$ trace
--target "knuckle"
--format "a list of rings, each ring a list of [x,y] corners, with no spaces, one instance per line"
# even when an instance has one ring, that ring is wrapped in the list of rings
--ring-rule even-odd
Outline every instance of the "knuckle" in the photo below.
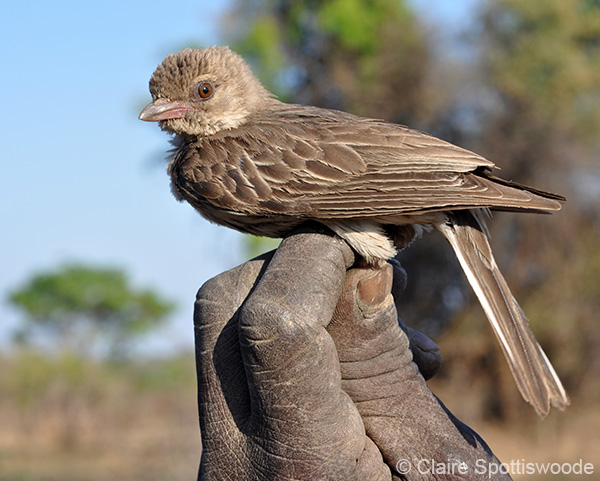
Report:
[[[298,342],[299,338],[307,337],[307,324],[294,315],[292,311],[286,306],[274,299],[256,299],[251,297],[241,308],[239,326],[241,331],[247,339],[262,340],[278,339],[280,341],[287,339]]]

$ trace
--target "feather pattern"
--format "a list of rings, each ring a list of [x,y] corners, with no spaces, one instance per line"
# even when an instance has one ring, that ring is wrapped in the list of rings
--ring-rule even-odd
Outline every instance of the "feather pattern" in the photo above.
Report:
[[[221,46],[197,50],[188,49],[167,57],[155,72],[149,84],[154,101],[139,114],[143,120],[159,121],[161,128],[175,134],[173,155],[168,167],[173,193],[180,200],[186,200],[210,221],[255,235],[281,237],[305,220],[317,220],[341,236],[370,264],[379,265],[433,225],[449,240],[490,321],[522,396],[543,416],[551,405],[563,410],[570,402],[552,366],[531,332],[526,319],[498,269],[485,234],[485,224],[481,213],[488,210],[547,212],[559,210],[563,197],[495,177],[495,165],[481,156],[417,130],[376,119],[366,119],[342,112],[278,102],[266,91],[240,56]],[[211,85],[210,97],[199,97],[198,86]]]
[[[317,108],[280,104],[279,110],[269,110],[268,115],[256,115],[240,128],[220,132],[210,137],[196,139],[190,142],[179,138],[179,147],[169,168],[175,187],[185,197],[206,197],[215,208],[227,208],[250,215],[273,216],[309,216],[314,219],[398,216],[448,210],[484,207],[495,209],[544,210],[558,210],[560,197],[499,179],[490,174],[494,164],[484,158],[424,133],[390,123]],[[235,191],[238,203],[229,199],[227,193]]]
[[[475,154],[418,131],[381,121],[356,117],[345,113],[281,104],[280,110],[270,111],[268,116],[257,116],[240,128],[181,144],[169,168],[176,188],[206,216],[235,228],[260,235],[281,236],[296,223],[308,218],[321,221],[348,242],[369,262],[392,257],[396,249],[380,226],[391,225],[434,224],[451,244],[494,330],[522,396],[541,415],[547,414],[551,405],[563,410],[570,402],[553,368],[531,332],[524,314],[513,297],[495,262],[484,232],[485,224],[477,209],[503,209],[550,211],[560,209],[559,196],[500,179],[492,175],[493,163]],[[232,210],[229,216],[213,211]]]

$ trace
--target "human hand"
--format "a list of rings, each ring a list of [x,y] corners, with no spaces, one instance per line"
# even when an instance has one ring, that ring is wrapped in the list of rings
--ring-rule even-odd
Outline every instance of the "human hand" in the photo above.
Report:
[[[207,282],[199,292],[195,315],[200,419],[203,447],[199,479],[310,479],[353,480],[429,479],[415,470],[401,478],[396,466],[401,460],[434,459],[441,463],[456,458],[467,463],[478,457],[498,462],[471,430],[465,437],[454,419],[432,395],[412,360],[407,337],[398,325],[390,290],[392,282],[392,267],[375,271],[370,268],[345,270],[354,263],[354,255],[343,242],[326,235],[311,233],[299,233],[285,239],[276,253],[246,263]],[[402,272],[396,267],[396,279],[402,278]]]

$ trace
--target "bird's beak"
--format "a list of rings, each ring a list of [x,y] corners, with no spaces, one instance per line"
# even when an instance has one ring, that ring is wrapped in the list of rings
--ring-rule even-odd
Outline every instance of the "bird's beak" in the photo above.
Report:
[[[183,118],[192,107],[188,102],[180,101],[170,101],[170,100],[162,98],[148,104],[141,112],[139,116],[140,120],[152,122],[153,121],[160,121],[170,119]]]

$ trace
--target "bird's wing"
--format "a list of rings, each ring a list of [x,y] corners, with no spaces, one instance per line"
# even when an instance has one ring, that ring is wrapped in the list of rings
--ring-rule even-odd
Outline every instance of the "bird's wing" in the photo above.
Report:
[[[478,155],[424,133],[384,121],[365,119],[341,112],[307,107],[286,105],[283,109],[256,118],[242,127],[188,144],[178,155],[179,181],[189,194],[203,196],[219,206],[251,214],[286,213],[314,218],[343,218],[395,216],[451,209],[482,207],[510,209],[558,210],[560,197],[496,178],[491,175],[493,163]]]

